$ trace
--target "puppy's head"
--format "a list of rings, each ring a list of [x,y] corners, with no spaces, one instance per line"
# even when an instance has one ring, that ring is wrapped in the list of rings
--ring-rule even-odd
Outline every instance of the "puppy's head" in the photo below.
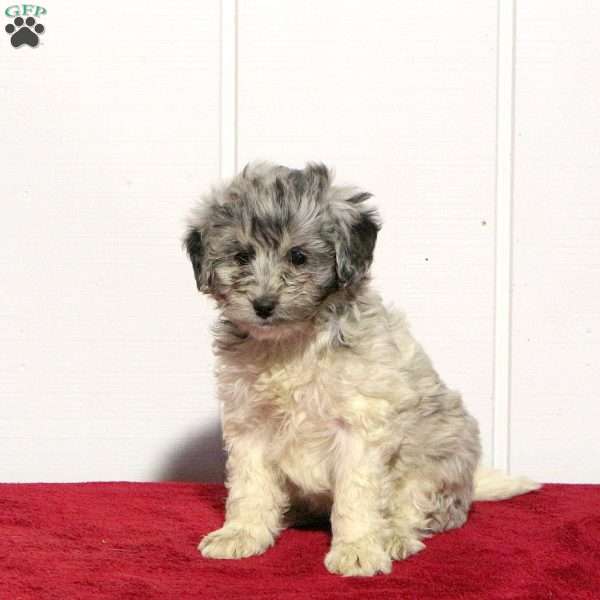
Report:
[[[212,191],[192,214],[185,242],[199,290],[215,297],[225,318],[253,337],[262,338],[277,337],[297,329],[313,319],[330,295],[344,288],[350,291],[368,274],[379,226],[376,212],[363,204],[371,195],[354,189],[331,186],[331,172],[322,164],[308,164],[303,171],[265,163],[250,164],[226,186]]]

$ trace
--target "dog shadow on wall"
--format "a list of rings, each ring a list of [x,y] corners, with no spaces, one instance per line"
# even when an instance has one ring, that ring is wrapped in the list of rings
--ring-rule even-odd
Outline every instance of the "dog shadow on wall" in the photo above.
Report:
[[[222,434],[219,421],[215,420],[214,422],[198,430],[193,431],[176,443],[168,453],[157,475],[157,479],[163,481],[217,482],[223,482],[226,457],[223,447]]]

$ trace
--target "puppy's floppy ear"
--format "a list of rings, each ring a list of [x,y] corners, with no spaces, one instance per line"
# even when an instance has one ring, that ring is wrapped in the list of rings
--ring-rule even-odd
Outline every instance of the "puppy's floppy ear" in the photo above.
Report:
[[[202,291],[203,285],[203,263],[205,254],[205,250],[201,232],[197,228],[191,227],[188,232],[184,240],[184,245],[192,263],[194,275],[198,290]]]
[[[336,230],[335,246],[337,275],[340,287],[350,287],[364,278],[370,268],[377,236],[380,227],[378,214],[375,209],[362,207],[362,203],[372,196],[365,192],[359,192],[344,200],[345,208],[339,211],[335,226]]]

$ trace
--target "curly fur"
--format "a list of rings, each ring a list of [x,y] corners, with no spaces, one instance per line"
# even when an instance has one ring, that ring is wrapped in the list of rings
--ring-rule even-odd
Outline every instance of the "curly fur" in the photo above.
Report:
[[[265,163],[251,164],[232,180],[214,189],[193,212],[185,241],[199,290],[215,297],[221,316],[215,328],[218,388],[223,407],[223,433],[228,455],[226,484],[229,490],[225,526],[202,539],[199,548],[205,557],[239,558],[264,552],[274,541],[279,532],[304,513],[330,513],[333,541],[324,563],[331,572],[346,575],[369,575],[390,572],[392,560],[405,558],[423,548],[422,538],[464,524],[476,492],[475,477],[481,454],[477,422],[467,412],[459,394],[444,385],[421,346],[412,336],[402,314],[387,309],[370,286],[368,273],[379,225],[377,214],[366,202],[370,195],[359,190],[332,185],[332,175],[324,165],[309,164],[301,171]],[[535,489],[535,484],[487,472],[481,496],[496,499]],[[253,306],[266,297],[274,308],[272,314],[260,316]],[[304,256],[303,264],[293,264],[293,251]]]

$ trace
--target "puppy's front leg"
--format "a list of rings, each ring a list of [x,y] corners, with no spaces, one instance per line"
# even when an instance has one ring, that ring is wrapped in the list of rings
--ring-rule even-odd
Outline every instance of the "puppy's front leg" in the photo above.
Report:
[[[226,519],[222,528],[206,535],[197,547],[206,558],[241,558],[263,553],[274,541],[282,526],[282,516],[287,504],[287,496],[282,487],[281,475],[267,462],[264,444],[255,439],[238,439],[231,450],[227,462],[227,486],[229,490],[226,506]]]
[[[391,560],[384,548],[385,520],[383,516],[384,489],[384,464],[376,449],[370,449],[358,438],[349,437],[337,459],[334,487],[334,496],[331,517],[333,538],[331,548],[325,559],[325,566],[330,572],[343,575],[368,576],[381,572],[388,574],[391,570]]]

